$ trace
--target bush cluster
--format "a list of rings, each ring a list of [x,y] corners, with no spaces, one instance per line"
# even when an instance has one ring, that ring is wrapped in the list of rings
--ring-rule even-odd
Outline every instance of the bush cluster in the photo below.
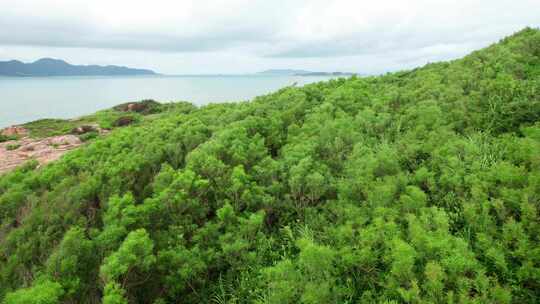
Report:
[[[0,178],[0,299],[7,303],[458,303],[538,303],[540,299],[540,121],[540,30],[526,29],[500,42],[456,61],[430,64],[418,69],[375,77],[340,79],[298,87],[289,87],[245,103],[215,104],[197,108],[184,103],[138,125],[120,129],[64,156],[61,160],[38,170],[29,165]]]

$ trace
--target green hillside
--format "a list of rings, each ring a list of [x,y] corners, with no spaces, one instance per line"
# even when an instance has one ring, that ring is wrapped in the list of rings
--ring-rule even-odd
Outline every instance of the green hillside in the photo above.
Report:
[[[212,105],[198,108],[184,103],[139,124],[120,129],[64,156],[61,160],[37,170],[32,163],[0,178],[0,297],[5,304],[25,303],[370,303],[540,303],[540,30],[526,29],[491,46],[455,61],[429,64],[421,68],[375,77],[342,79],[283,89],[250,102]]]

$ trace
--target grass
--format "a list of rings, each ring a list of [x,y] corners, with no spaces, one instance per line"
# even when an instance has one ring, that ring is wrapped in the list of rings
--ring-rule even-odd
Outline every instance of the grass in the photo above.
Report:
[[[21,125],[28,130],[30,138],[41,138],[69,134],[74,128],[85,125],[92,125],[97,124],[100,128],[107,129],[112,129],[115,121],[121,117],[129,116],[134,118],[136,122],[139,121],[141,115],[136,113],[131,113],[119,112],[112,110],[103,110],[105,111],[100,111],[93,114],[81,117],[77,119],[65,120],[67,119],[41,119]]]
[[[195,107],[190,104],[185,102],[158,104],[153,101],[151,109],[143,113],[121,111],[117,110],[127,106],[127,104],[118,105],[110,109],[99,111],[93,114],[80,117],[76,119],[43,119],[23,124],[22,127],[26,128],[29,132],[29,136],[33,138],[41,138],[69,134],[74,128],[85,125],[97,125],[103,129],[111,129],[115,128],[115,122],[122,117],[132,117],[135,123],[143,121],[150,121],[162,116],[165,113],[175,113],[179,114],[191,112]],[[81,141],[90,140],[96,137],[96,133],[88,136],[81,137]],[[147,103],[150,101],[142,101],[141,103]],[[6,140],[0,137],[1,142]]]
[[[6,150],[10,151],[18,149],[21,145],[19,144],[9,144],[6,146]]]
[[[12,140],[16,140],[19,138],[15,135],[8,136],[0,134],[0,143]]]
[[[98,137],[99,135],[99,133],[94,131],[86,133],[85,134],[79,135],[79,137],[82,142],[86,142]]]
[[[65,134],[69,133],[69,132],[78,125],[74,121],[59,119],[41,119],[21,125],[28,130],[30,137],[36,138],[40,138],[53,136]]]

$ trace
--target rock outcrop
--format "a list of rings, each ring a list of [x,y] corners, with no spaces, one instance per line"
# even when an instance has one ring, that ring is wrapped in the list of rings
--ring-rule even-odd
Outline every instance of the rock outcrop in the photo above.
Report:
[[[135,120],[133,117],[129,116],[125,116],[118,118],[115,122],[114,120],[113,126],[118,127],[126,126],[132,124]]]
[[[70,133],[72,134],[79,135],[85,134],[91,132],[100,132],[100,130],[98,126],[92,125],[81,125],[83,126],[79,126],[72,129]]]
[[[19,126],[10,126],[12,127],[8,127],[2,130],[0,134],[4,136],[10,137],[12,136],[23,137],[28,135],[28,131],[24,128]]]
[[[63,135],[39,139],[33,139],[26,137],[19,140],[8,141],[0,144],[0,174],[10,171],[30,160],[34,159],[38,161],[40,166],[55,160],[59,158],[68,151],[74,149],[82,144],[81,140],[75,135]],[[14,146],[18,147],[15,149],[9,149]]]
[[[139,113],[145,115],[160,112],[161,108],[161,104],[151,99],[146,99],[148,100],[144,100],[136,102],[130,102],[118,105],[112,108],[115,110],[122,112],[134,112]]]

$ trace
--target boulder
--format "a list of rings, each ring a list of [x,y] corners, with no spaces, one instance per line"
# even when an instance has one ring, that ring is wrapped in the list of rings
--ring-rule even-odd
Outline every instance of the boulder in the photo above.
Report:
[[[155,113],[159,112],[160,105],[161,104],[153,100],[149,99],[148,100],[144,100],[137,102],[131,102],[118,105],[113,108],[114,110],[124,112],[135,112],[143,114],[143,115],[148,114]]]
[[[25,128],[17,126],[10,126],[12,127],[8,127],[2,130],[0,134],[7,137],[17,136],[18,137],[23,137],[28,135],[28,131]]]
[[[82,143],[78,136],[70,135],[63,135],[61,136],[57,136],[48,138],[47,141],[49,145],[65,146],[66,145],[79,145]]]
[[[127,110],[133,112],[142,112],[149,107],[145,104],[141,103],[131,103],[127,105]]]
[[[115,122],[114,120],[113,126],[118,127],[126,126],[132,124],[135,120],[133,117],[129,116],[125,116],[118,118]]]
[[[72,129],[70,133],[72,134],[79,135],[85,134],[91,132],[97,132],[99,131],[97,127],[90,125],[81,125],[83,126],[79,126]]]

